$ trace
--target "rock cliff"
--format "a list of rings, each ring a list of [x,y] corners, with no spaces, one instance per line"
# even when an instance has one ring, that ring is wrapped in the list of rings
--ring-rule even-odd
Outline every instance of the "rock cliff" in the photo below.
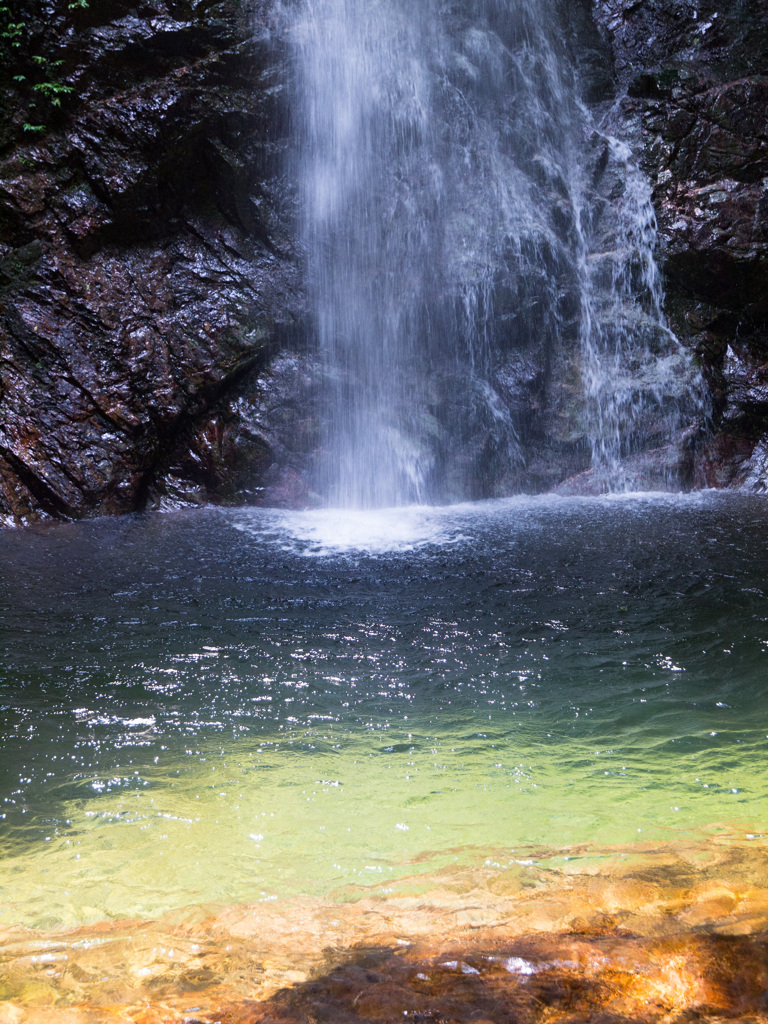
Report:
[[[272,457],[268,438],[275,428],[253,421],[262,413],[278,422],[280,398],[262,372],[292,324],[297,291],[288,222],[290,198],[280,180],[285,117],[283,63],[263,6],[239,7],[236,1],[117,3],[112,0],[92,0],[88,5],[20,2],[5,16],[0,141],[0,515],[5,523],[128,511],[165,501],[248,500]],[[247,420],[238,412],[243,392],[258,389]]]

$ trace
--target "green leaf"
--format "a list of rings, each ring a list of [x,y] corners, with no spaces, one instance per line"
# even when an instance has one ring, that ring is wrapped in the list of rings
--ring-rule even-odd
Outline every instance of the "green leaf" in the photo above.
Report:
[[[59,105],[61,95],[73,92],[73,87],[57,82],[47,81],[33,85],[33,90],[40,92],[53,103]]]

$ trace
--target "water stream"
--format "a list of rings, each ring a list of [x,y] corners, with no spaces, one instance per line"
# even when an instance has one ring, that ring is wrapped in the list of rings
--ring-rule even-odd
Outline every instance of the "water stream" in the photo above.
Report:
[[[696,377],[663,317],[661,288],[654,257],[656,230],[648,186],[626,144],[602,133],[581,98],[567,47],[566,15],[557,0],[474,0],[470,3],[394,0],[307,0],[291,10],[296,63],[297,173],[310,309],[326,380],[322,445],[314,486],[330,507],[382,507],[487,496],[517,490],[525,458],[518,434],[530,429],[530,407],[543,403],[558,409],[564,443],[588,449],[602,490],[625,490],[637,485],[626,458],[651,445],[663,445],[696,415]],[[539,367],[538,396],[519,397],[521,368],[532,361]]]

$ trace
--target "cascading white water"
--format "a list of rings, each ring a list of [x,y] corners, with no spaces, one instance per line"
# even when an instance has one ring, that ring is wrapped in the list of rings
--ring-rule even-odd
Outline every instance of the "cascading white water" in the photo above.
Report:
[[[301,171],[305,239],[309,260],[309,290],[321,350],[332,381],[328,399],[322,489],[336,505],[365,506],[417,500],[422,496],[428,457],[411,422],[411,387],[423,374],[419,336],[420,296],[428,290],[442,188],[440,167],[434,155],[429,74],[422,57],[432,25],[426,9],[378,0],[312,0],[304,10],[300,36],[302,112],[304,131]]]
[[[648,380],[648,356],[680,359],[677,344],[664,325],[653,256],[654,228],[641,176],[620,143],[611,142],[610,166],[623,169],[623,197],[614,211],[596,216],[595,162],[601,143],[578,96],[558,27],[558,0],[298,0],[291,16],[297,68],[295,106],[298,129],[296,161],[309,305],[326,384],[316,488],[330,506],[375,507],[503,493],[523,461],[511,405],[500,384],[504,362],[533,344],[562,359],[569,346],[581,387],[579,426],[608,489],[622,486],[621,459],[641,435],[640,419],[654,402],[662,406],[661,389]]]
[[[662,444],[680,430],[693,406],[703,405],[700,382],[684,349],[668,326],[663,310],[663,289],[655,257],[657,230],[649,183],[636,164],[628,146],[614,137],[605,136],[606,155],[620,186],[612,204],[596,217],[587,207],[585,221],[591,225],[581,237],[581,369],[585,399],[585,422],[591,448],[592,465],[602,491],[631,490],[639,479],[629,457],[650,443]]]

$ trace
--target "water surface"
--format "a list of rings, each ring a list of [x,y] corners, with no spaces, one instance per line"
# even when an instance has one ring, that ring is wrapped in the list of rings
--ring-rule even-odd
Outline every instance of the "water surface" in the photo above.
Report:
[[[522,498],[474,505],[353,513],[213,509],[42,527],[2,535],[5,655],[2,682],[0,926],[42,938],[80,927],[258,907],[282,928],[297,907],[340,908],[421,897],[447,884],[458,907],[480,883],[489,901],[598,874],[606,885],[632,874],[677,884],[684,860],[688,893],[698,878],[755,891],[765,884],[768,623],[767,506],[761,497],[704,493],[689,496],[641,495],[596,499]],[[715,910],[700,926],[722,925]]]

